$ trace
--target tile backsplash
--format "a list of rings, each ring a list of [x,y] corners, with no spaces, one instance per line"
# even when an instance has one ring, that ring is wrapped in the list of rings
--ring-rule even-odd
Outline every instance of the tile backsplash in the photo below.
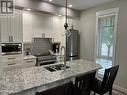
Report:
[[[23,51],[25,51],[29,48],[31,48],[31,44],[33,43],[23,43]]]

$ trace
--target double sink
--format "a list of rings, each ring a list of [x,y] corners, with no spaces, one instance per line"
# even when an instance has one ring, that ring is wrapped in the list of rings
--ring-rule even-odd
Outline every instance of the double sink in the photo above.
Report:
[[[53,72],[61,70],[64,70],[69,68],[71,67],[67,66],[65,68],[64,64],[56,64],[58,65],[54,65],[45,67],[48,71]]]

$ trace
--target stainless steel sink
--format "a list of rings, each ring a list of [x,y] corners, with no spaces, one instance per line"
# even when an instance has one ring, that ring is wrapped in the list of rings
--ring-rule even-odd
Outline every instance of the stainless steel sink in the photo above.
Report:
[[[62,70],[70,68],[71,67],[67,66],[66,67],[65,69],[64,64],[57,64],[59,65],[55,65],[44,67],[51,72],[58,71],[58,70]]]

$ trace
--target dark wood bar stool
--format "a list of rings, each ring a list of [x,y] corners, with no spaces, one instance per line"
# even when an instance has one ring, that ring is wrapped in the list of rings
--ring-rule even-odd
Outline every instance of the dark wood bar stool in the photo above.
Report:
[[[48,90],[41,92],[37,92],[36,95],[73,95],[71,94],[72,92],[72,84],[74,83],[70,82],[56,87],[54,88],[52,88]]]
[[[92,72],[90,72],[86,74],[76,77],[75,84],[73,86],[73,94],[71,95],[90,95],[90,93],[92,89],[93,82],[95,78],[96,71]]]
[[[93,93],[94,91],[94,95],[96,95],[96,93],[102,95],[103,95],[108,92],[109,92],[109,95],[112,95],[112,87],[116,76],[119,68],[118,64],[117,66],[115,66],[105,70],[104,76],[102,81],[99,80],[95,78],[93,87],[92,88]]]

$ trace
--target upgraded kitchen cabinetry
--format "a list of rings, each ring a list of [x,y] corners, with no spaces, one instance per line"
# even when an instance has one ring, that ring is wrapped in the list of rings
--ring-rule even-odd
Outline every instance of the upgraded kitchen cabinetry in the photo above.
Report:
[[[17,54],[15,55],[5,55],[0,57],[0,70],[8,71],[13,70],[24,68],[26,68],[35,67],[36,65],[36,57],[31,55],[30,55],[23,57],[22,54]]]
[[[38,38],[42,37],[43,34],[45,34],[45,37],[50,38],[51,38],[53,33],[52,32],[52,16],[41,14],[34,13],[24,12],[23,15],[23,42],[28,43],[33,41],[31,40],[35,37],[39,37]]]
[[[36,57],[32,55],[27,55],[29,56],[25,56],[24,59],[24,65],[27,67],[35,67],[36,63]]]
[[[61,44],[64,45],[64,33],[65,35],[64,25],[65,17],[60,17],[52,15],[41,14],[33,12],[28,12],[24,11],[23,14],[23,42],[26,43],[31,43],[33,38],[36,37],[40,38],[41,37],[42,37],[44,33],[45,35],[45,37],[48,38],[53,38],[54,40],[55,41],[63,43]],[[79,30],[79,19],[77,18],[70,18],[68,19],[69,29],[71,29],[72,24],[73,26],[73,28],[77,30]]]
[[[16,8],[14,15],[7,15],[1,16],[0,21],[1,36],[1,43],[12,42],[17,43],[21,43],[23,39],[23,35],[22,37],[23,33],[22,29],[23,31],[22,19],[22,11],[21,10],[17,10]]]
[[[8,29],[10,29],[9,16],[7,15],[3,16],[2,15],[0,19],[0,23],[1,35],[1,42],[8,42],[10,39],[10,35],[9,37],[10,33],[10,30]]]
[[[12,66],[18,64],[20,64],[22,60],[22,54],[19,54],[15,55],[7,55],[1,56],[1,66],[4,67]]]

